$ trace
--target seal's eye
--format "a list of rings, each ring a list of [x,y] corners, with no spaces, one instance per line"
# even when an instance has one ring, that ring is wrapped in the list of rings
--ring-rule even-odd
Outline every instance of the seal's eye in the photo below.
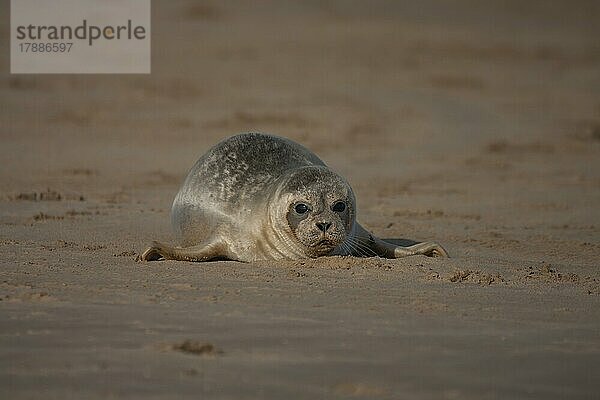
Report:
[[[331,207],[332,211],[337,212],[342,212],[346,209],[346,205],[344,202],[340,201],[338,201]]]
[[[309,209],[309,208],[306,204],[300,203],[294,207],[296,213],[301,214],[302,214],[306,213]]]

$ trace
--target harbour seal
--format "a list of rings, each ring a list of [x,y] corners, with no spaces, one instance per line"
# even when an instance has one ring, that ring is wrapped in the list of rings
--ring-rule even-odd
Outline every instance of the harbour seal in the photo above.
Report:
[[[212,148],[197,161],[188,174],[172,205],[172,224],[181,246],[174,247],[156,242],[141,255],[140,260],[147,261],[165,259],[191,261],[204,261],[224,259],[248,262],[263,260],[295,260],[330,255],[376,256],[394,258],[420,254],[422,255],[447,257],[448,253],[438,243],[424,242],[407,247],[400,246],[381,240],[362,227],[356,220],[356,201],[352,189],[346,180],[331,170],[313,153],[306,148],[286,138],[257,133],[245,133],[225,139]]]

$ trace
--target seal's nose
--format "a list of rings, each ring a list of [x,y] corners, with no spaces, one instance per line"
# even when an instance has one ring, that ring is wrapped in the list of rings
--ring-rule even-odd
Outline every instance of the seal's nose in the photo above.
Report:
[[[331,226],[332,224],[328,222],[317,222],[316,225],[322,232],[326,232]]]

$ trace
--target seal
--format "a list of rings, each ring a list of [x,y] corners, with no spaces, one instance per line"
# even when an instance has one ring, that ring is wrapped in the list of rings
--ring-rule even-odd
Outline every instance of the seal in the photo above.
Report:
[[[330,255],[375,256],[390,258],[418,255],[449,257],[443,247],[433,242],[424,242],[405,247],[386,242],[370,233],[357,222],[355,196],[348,182],[329,168],[310,150],[286,138],[257,133],[246,133],[230,137],[217,144],[199,159],[191,169],[173,202],[171,215],[173,227],[181,246],[171,246],[156,242],[139,257],[144,261],[165,259],[189,261],[205,261],[221,259],[249,262],[264,260],[296,260]]]

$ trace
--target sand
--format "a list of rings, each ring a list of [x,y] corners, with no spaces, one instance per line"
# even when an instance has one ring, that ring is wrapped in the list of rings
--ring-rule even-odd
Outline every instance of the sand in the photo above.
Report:
[[[7,39],[0,42],[0,158],[0,397],[8,399],[183,398],[247,399],[264,398],[498,399],[502,398],[595,399],[600,389],[600,124],[600,8],[596,2],[347,2],[229,2],[153,1],[152,75],[9,75]],[[235,263],[135,262],[135,258],[152,240],[173,241],[169,220],[170,204],[188,169],[205,150],[226,136],[251,129],[283,135],[306,145],[351,182],[357,195],[361,223],[383,238],[439,241],[450,251],[451,259],[416,257],[394,260],[331,257],[300,262]],[[9,17],[0,20],[0,32],[7,38]],[[3,0],[1,14],[8,15],[8,2]]]

